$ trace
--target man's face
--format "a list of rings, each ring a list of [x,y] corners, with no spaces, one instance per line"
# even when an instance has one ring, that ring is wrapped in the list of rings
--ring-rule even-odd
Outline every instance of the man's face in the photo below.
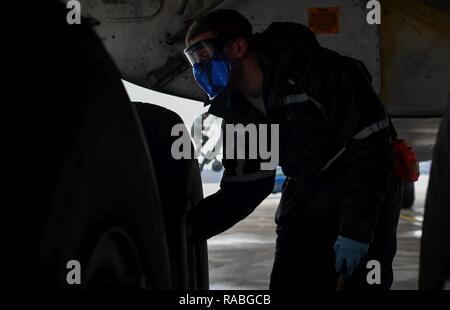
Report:
[[[242,75],[242,61],[247,54],[248,49],[247,42],[243,39],[238,38],[238,39],[228,41],[220,52],[230,61],[231,67],[230,86],[233,87],[238,85],[241,79]],[[205,40],[211,39],[217,36],[212,32],[205,32],[193,37],[186,40],[186,46],[187,48],[198,42]],[[211,51],[207,51],[200,51],[200,58],[202,53],[204,52],[206,58]]]

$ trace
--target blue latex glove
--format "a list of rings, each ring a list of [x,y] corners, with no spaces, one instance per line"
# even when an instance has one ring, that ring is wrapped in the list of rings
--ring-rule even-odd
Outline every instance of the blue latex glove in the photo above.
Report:
[[[369,245],[366,243],[343,237],[339,236],[334,244],[334,248],[336,256],[335,268],[337,273],[342,273],[346,275],[352,275],[354,271],[358,266],[362,257],[367,253]]]

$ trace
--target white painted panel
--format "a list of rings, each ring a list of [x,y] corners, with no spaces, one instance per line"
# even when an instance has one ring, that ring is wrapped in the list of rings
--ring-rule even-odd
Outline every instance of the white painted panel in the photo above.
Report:
[[[153,81],[147,74],[162,67],[170,57],[180,55],[184,46],[182,42],[172,45],[165,44],[169,34],[173,34],[183,27],[185,19],[196,13],[203,2],[207,4],[215,1],[190,1],[183,14],[178,14],[184,1],[144,0],[82,0],[82,14],[92,17],[100,23],[95,28],[121,71],[125,79],[142,86],[148,87]],[[307,24],[307,7],[340,7],[340,32],[336,34],[318,34],[318,39],[324,46],[335,50],[343,54],[363,60],[368,67],[374,78],[374,85],[377,91],[380,87],[378,33],[377,26],[366,24],[366,14],[365,1],[355,0],[308,0],[301,1],[283,0],[230,0],[225,2],[219,7],[236,9],[249,18],[257,32],[264,30],[272,21],[289,21]],[[156,90],[188,98],[201,99],[203,95],[199,90],[193,79],[189,68],[185,67],[183,71],[177,73],[169,83]]]

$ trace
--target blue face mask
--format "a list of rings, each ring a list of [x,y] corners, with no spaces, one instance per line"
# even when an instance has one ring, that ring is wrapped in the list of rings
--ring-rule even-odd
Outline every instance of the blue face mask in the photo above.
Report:
[[[218,39],[214,38],[198,41],[184,50],[185,55],[189,61],[193,68],[193,74],[195,79],[199,85],[207,94],[210,100],[212,100],[222,93],[229,83],[231,67],[229,60],[222,54],[221,50],[223,46]]]
[[[216,52],[212,58],[205,64],[193,64],[193,74],[195,79],[201,88],[205,91],[209,98],[211,100],[215,99],[218,95],[222,93],[227,86],[229,81],[230,76],[231,66],[230,62],[227,60],[217,52]]]

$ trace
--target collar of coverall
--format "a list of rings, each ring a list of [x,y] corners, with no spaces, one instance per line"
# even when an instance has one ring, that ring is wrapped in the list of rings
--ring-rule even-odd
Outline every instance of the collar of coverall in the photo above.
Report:
[[[208,112],[216,116],[223,118],[230,104],[231,104],[230,99],[233,95],[233,91],[226,89],[224,92],[214,99],[210,100],[206,95],[204,101],[204,106],[211,105]],[[273,77],[273,71],[275,70],[275,66],[273,62],[261,51],[259,51],[258,54],[260,65],[264,75],[263,86],[263,96],[266,97],[267,93],[268,86],[271,82]]]

